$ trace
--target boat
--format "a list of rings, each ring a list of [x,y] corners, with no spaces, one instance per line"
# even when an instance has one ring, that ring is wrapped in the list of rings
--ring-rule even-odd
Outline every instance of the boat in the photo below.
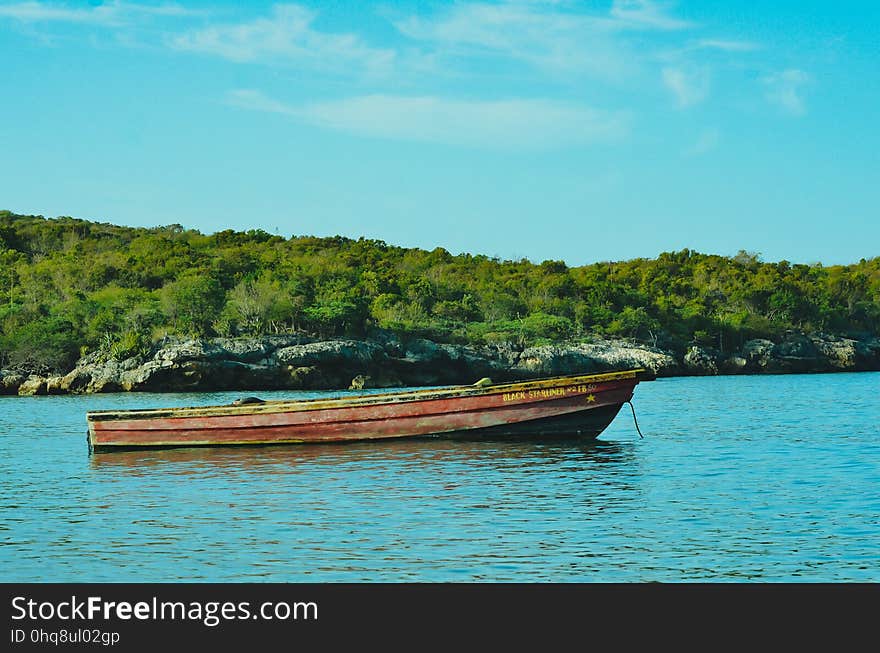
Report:
[[[229,405],[87,412],[89,450],[98,453],[149,448],[331,443],[434,436],[492,438],[504,438],[522,436],[595,438],[612,422],[623,404],[630,401],[637,383],[653,378],[641,368],[596,374],[574,375],[496,384],[487,379],[468,385],[316,399],[265,401],[251,397]]]

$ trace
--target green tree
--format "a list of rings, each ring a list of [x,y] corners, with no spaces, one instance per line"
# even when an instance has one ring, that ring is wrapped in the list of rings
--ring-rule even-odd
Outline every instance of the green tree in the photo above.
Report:
[[[183,333],[195,336],[204,336],[213,334],[212,324],[219,316],[225,302],[225,291],[217,280],[212,277],[195,274],[189,274],[163,287],[162,292],[163,307],[167,315],[178,330]]]

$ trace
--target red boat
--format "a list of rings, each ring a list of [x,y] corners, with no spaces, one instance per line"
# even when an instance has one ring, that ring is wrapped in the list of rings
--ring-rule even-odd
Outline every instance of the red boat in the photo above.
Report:
[[[151,448],[339,442],[442,435],[447,436],[503,437],[523,435],[542,436],[596,437],[611,423],[622,405],[630,400],[639,381],[651,378],[640,369],[598,374],[569,376],[494,385],[487,379],[472,385],[322,399],[269,401],[254,400],[223,406],[88,412],[89,448],[96,452]]]

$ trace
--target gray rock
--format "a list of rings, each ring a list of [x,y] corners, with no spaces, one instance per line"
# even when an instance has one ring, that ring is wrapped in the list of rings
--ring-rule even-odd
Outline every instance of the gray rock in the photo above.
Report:
[[[491,361],[501,369],[509,369],[517,367],[520,361],[524,348],[515,346],[513,343],[497,343],[479,347],[475,350],[485,359]]]
[[[517,369],[522,371],[524,375],[531,376],[555,375],[570,374],[574,370],[580,370],[587,373],[602,369],[587,351],[577,346],[544,345],[525,349],[519,358]]]
[[[712,348],[704,347],[694,345],[689,347],[684,357],[684,363],[687,370],[694,375],[714,375],[718,374],[722,356],[721,358],[720,352]]]
[[[169,360],[153,360],[145,363],[139,367],[132,370],[126,370],[120,376],[120,386],[127,391],[161,391],[169,385],[169,380],[175,365]]]
[[[130,358],[126,359],[120,363],[120,367],[122,371],[128,371],[133,370],[140,366],[144,362],[140,359],[135,357]]]
[[[42,377],[31,375],[21,383],[18,389],[18,394],[22,396],[42,395],[46,394],[46,379]]]
[[[496,382],[568,374],[580,374],[641,367],[659,376],[854,370],[880,370],[880,337],[856,339],[823,334],[804,335],[790,332],[780,343],[759,339],[747,341],[740,350],[723,354],[711,348],[693,346],[678,354],[632,341],[597,339],[591,342],[544,345],[524,349],[511,343],[472,346],[436,343],[426,339],[401,340],[389,332],[377,330],[374,338],[366,340],[340,339],[322,341],[296,334],[255,338],[179,339],[167,338],[154,347],[153,354],[121,360],[104,360],[101,352],[93,352],[82,358],[75,369],[62,376],[29,376],[13,370],[0,370],[0,394],[24,394],[129,391],[176,391],[229,389],[324,389],[469,384],[482,377],[492,377]]]
[[[166,361],[177,364],[181,364],[189,361],[219,359],[224,357],[225,349],[207,340],[188,339],[181,341],[172,342],[163,346],[156,351],[153,357],[155,361]]]
[[[816,347],[808,337],[800,334],[790,334],[781,342],[773,347],[771,354],[771,358],[765,366],[765,371],[772,372],[797,372],[824,371],[828,369],[826,361],[822,360]]]
[[[288,377],[286,386],[292,389],[316,389],[333,387],[318,368],[313,366],[295,367],[288,367]]]
[[[858,369],[880,371],[880,336],[862,341],[858,341],[856,345],[856,363]]]
[[[742,357],[746,359],[748,367],[754,371],[758,371],[766,367],[770,360],[775,345],[772,341],[764,339],[754,339],[745,342],[741,350]]]
[[[56,375],[47,377],[46,382],[46,393],[50,395],[63,394],[64,392],[61,386],[63,377]]]
[[[403,359],[410,361],[421,363],[431,363],[443,360],[449,360],[449,350],[431,341],[423,339],[413,339],[406,343]]]
[[[654,373],[674,374],[680,372],[680,366],[671,354],[648,346],[622,341],[611,341],[600,343],[583,343],[560,345],[546,345],[524,349],[513,371],[521,375],[536,375],[543,376],[597,372],[621,369],[643,368]]]
[[[80,392],[84,392],[91,382],[92,376],[90,366],[80,361],[79,366],[64,376],[60,383],[60,389],[65,392],[69,392],[73,393]]]
[[[211,341],[220,351],[219,355],[224,359],[248,363],[261,364],[272,364],[276,363],[275,352],[279,349],[314,342],[314,338],[299,334],[283,335],[265,336],[257,338],[219,338]]]
[[[120,362],[111,359],[107,361],[102,365],[92,367],[91,372],[91,380],[87,388],[88,392],[113,392],[121,390],[121,376],[124,371]]]
[[[604,370],[627,369],[642,368],[658,375],[671,376],[680,374],[682,370],[679,363],[671,353],[648,345],[626,341],[612,340],[587,344],[579,346]]]
[[[375,328],[371,331],[367,339],[381,346],[388,356],[397,358],[401,358],[405,356],[405,349],[399,337],[394,333],[384,329]]]
[[[848,371],[875,370],[880,369],[880,346],[872,351],[871,340],[864,341],[822,334],[810,336],[811,341],[827,369],[837,371]]]
[[[224,359],[253,364],[266,364],[274,360],[274,355],[277,347],[270,342],[262,340],[248,340],[242,341],[234,340],[219,341],[218,344],[222,349]]]
[[[732,355],[723,360],[720,365],[720,371],[725,374],[737,374],[746,373],[748,362],[744,357],[736,355]]]
[[[283,387],[284,369],[274,364],[266,365],[227,360],[221,360],[208,365],[202,365],[198,371],[200,379],[199,383],[206,388],[231,389],[269,389]]]
[[[276,355],[279,362],[294,367],[308,367],[317,365],[326,366],[368,366],[381,361],[387,356],[381,346],[375,343],[365,341],[345,340],[334,340],[287,347],[277,350]]]
[[[25,380],[25,376],[17,372],[8,370],[0,370],[0,395],[5,394],[18,394],[18,389]]]
[[[816,359],[818,355],[817,349],[813,342],[806,336],[798,334],[793,334],[788,336],[780,343],[773,348],[772,354],[777,357],[784,358],[812,359]]]

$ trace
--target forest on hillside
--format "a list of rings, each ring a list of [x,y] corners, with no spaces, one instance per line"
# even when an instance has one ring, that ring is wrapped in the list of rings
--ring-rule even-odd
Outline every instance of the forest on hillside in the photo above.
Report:
[[[378,240],[300,236],[285,238],[258,230],[240,232],[228,230],[208,235],[176,225],[134,228],[64,217],[51,219],[0,211],[0,366],[59,371],[70,368],[79,357],[94,350],[119,360],[148,351],[152,343],[166,336],[245,336],[303,331],[326,337],[340,336],[363,337],[379,329],[446,342],[477,344],[506,341],[521,345],[609,336],[630,338],[675,350],[694,343],[726,350],[754,337],[779,338],[790,330],[860,336],[880,333],[880,257],[841,266],[762,261],[758,255],[745,252],[729,257],[684,250],[643,259],[570,267],[561,261],[500,260],[486,256],[397,247]]]

